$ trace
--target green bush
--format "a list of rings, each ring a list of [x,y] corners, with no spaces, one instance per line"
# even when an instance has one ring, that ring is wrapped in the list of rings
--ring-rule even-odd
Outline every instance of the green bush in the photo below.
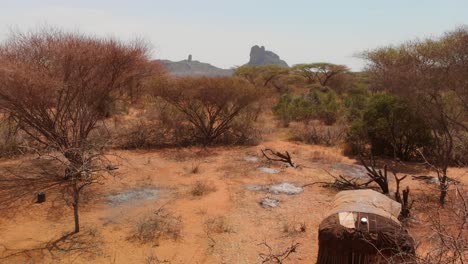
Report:
[[[413,111],[409,102],[401,98],[388,94],[376,94],[370,98],[368,103],[362,114],[362,118],[356,120],[353,123],[347,137],[348,147],[348,153],[364,150],[367,143],[373,155],[385,155],[399,158],[403,160],[409,160],[417,156],[416,149],[420,147],[430,146],[431,142],[431,134],[429,129],[423,118],[419,116]]]
[[[321,89],[312,89],[306,96],[294,96],[289,94],[282,96],[277,104],[273,109],[274,113],[278,116],[285,126],[288,126],[290,121],[302,121],[314,119],[320,120],[327,125],[331,125],[335,123],[337,119],[340,106],[340,104],[337,98],[336,93],[326,87],[321,87]]]
[[[346,120],[351,121],[362,118],[362,114],[367,106],[370,96],[369,91],[366,85],[358,83],[349,89],[345,95],[343,99],[343,105],[345,109],[345,116]]]
[[[313,102],[302,96],[294,96],[287,94],[288,95],[281,96],[278,103],[273,109],[274,112],[279,118],[283,123],[284,126],[288,126],[291,121],[299,121],[306,120],[312,117],[313,109]]]

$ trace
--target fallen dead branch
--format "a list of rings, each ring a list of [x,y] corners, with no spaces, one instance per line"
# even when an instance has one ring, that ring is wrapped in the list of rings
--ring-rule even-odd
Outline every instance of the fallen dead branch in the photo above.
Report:
[[[261,258],[263,264],[264,263],[273,263],[282,264],[288,258],[289,258],[292,253],[296,253],[300,243],[292,242],[292,244],[282,252],[280,253],[274,253],[272,247],[265,241],[257,245],[262,245],[267,248],[268,252],[266,253],[259,253],[259,257]]]
[[[284,151],[286,152],[284,154],[278,151],[275,151],[271,149],[267,148],[268,149],[262,149],[261,151],[264,157],[269,160],[272,161],[278,161],[286,163],[292,167],[295,168],[299,167],[299,165],[292,162],[292,159],[288,151]],[[266,155],[268,151],[271,156]]]

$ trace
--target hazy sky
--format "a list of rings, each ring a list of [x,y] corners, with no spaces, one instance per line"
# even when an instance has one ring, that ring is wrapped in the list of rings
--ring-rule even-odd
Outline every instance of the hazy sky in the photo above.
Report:
[[[10,28],[28,29],[45,24],[73,30],[77,29],[83,32],[126,39],[142,37],[153,44],[155,58],[181,60],[192,54],[194,59],[226,68],[246,63],[249,58],[250,47],[255,44],[262,45],[278,54],[290,65],[303,62],[317,62],[324,61],[345,64],[355,70],[360,70],[364,62],[354,57],[359,52],[392,43],[396,44],[409,39],[437,36],[443,32],[468,23],[468,0],[344,0],[340,1],[290,0],[237,0],[233,1],[213,0],[135,0],[131,1],[117,0],[0,0],[0,40],[5,38]]]

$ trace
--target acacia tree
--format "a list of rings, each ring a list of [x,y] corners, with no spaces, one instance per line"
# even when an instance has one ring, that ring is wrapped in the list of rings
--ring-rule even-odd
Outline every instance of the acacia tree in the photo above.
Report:
[[[289,75],[290,71],[288,68],[283,67],[276,65],[261,65],[255,66],[245,65],[236,69],[234,75],[242,78],[246,80],[253,85],[258,88],[264,88],[271,87],[282,93],[287,90],[287,86],[285,78]]]
[[[218,77],[199,77],[197,78],[189,77],[175,79],[169,80],[165,83],[159,83],[154,88],[154,95],[159,96],[170,104],[183,114],[192,132],[192,138],[206,146],[212,143],[232,128],[234,121],[248,111],[249,107],[258,101],[258,93],[250,84],[238,78]],[[246,122],[250,120],[242,120]]]
[[[36,32],[24,33],[12,33],[0,47],[0,109],[4,115],[16,122],[17,126],[43,147],[38,152],[51,151],[59,154],[58,158],[66,165],[65,174],[58,185],[70,198],[74,213],[75,234],[80,231],[79,216],[80,193],[87,186],[99,181],[105,166],[101,161],[105,151],[102,144],[95,144],[89,136],[103,121],[107,114],[105,110],[108,104],[129,89],[138,85],[144,78],[153,72],[148,60],[148,48],[139,41],[127,44],[111,39],[100,39],[76,33],[68,33],[53,29],[44,29]]]
[[[327,86],[333,79],[346,74],[349,73],[349,69],[346,66],[329,63],[313,63],[309,64],[298,64],[293,66],[293,71],[294,71],[305,78],[309,84],[318,83],[323,86]]]
[[[464,144],[466,149],[467,142],[462,140],[457,143],[458,135],[468,133],[468,27],[463,27],[446,34],[441,38],[410,42],[394,47],[387,47],[364,53],[368,61],[367,71],[369,72],[375,89],[389,91],[409,99],[412,103],[412,110],[426,121],[430,128],[434,145],[426,147],[426,152],[430,154],[423,158],[437,171],[440,184],[440,204],[444,204],[449,186],[447,172],[449,165],[453,160],[454,148],[456,144]]]

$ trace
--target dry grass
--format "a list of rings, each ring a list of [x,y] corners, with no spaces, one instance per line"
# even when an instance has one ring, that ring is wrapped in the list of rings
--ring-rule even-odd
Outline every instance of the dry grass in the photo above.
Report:
[[[155,264],[170,263],[169,261],[165,260],[161,260],[154,254],[153,253],[149,254],[145,259],[145,262],[143,263],[148,264]]]
[[[307,229],[307,226],[305,222],[299,222],[293,221],[291,222],[284,222],[282,226],[282,232],[286,234],[288,236],[295,236],[304,233],[306,233]]]
[[[171,213],[167,212],[163,209],[160,209],[151,216],[146,216],[140,219],[136,224],[129,239],[138,241],[143,244],[152,242],[156,245],[159,245],[159,241],[164,238],[168,239],[177,240],[181,238],[182,222],[180,217],[176,216]]]
[[[330,162],[332,163],[337,162],[341,162],[343,161],[343,157],[339,152],[337,149],[331,148],[317,147],[317,149],[312,150],[308,153],[310,153],[309,159],[313,162]]]
[[[205,222],[206,229],[206,232],[210,234],[214,233],[216,234],[229,233],[233,233],[234,231],[232,226],[225,217],[221,216],[210,218]]]
[[[342,125],[336,124],[331,126],[327,126],[320,124],[308,123],[310,124],[297,124],[291,125],[290,131],[292,135],[291,140],[298,141],[308,144],[328,146],[334,146],[338,145],[342,143],[346,134],[346,128]]]
[[[196,174],[200,173],[200,165],[202,164],[198,163],[196,164],[192,163],[190,170],[191,175],[192,174]]]
[[[199,180],[198,182],[197,180],[190,190],[190,194],[193,196],[200,197],[208,194],[217,190],[215,185],[211,182],[203,181]]]

